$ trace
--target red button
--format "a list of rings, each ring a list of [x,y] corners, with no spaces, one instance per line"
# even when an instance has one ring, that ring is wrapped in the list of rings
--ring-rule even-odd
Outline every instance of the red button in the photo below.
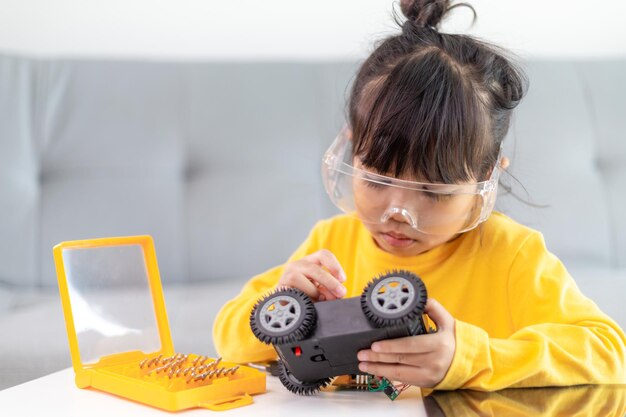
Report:
[[[295,346],[294,352],[297,357],[301,356],[302,352],[301,348],[298,345],[296,348]]]

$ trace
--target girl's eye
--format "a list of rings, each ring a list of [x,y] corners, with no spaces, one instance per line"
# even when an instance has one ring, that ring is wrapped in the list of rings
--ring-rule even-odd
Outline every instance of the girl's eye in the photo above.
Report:
[[[450,200],[453,196],[453,194],[440,193],[436,193],[428,192],[430,193],[425,193],[428,198],[432,200],[437,202],[441,202]]]

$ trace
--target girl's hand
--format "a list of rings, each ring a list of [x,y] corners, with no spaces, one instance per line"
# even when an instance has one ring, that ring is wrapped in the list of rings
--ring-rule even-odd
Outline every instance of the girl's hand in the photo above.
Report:
[[[359,369],[373,375],[385,377],[390,380],[423,387],[433,387],[443,380],[451,364],[455,351],[456,344],[455,335],[455,320],[450,314],[440,303],[433,299],[428,299],[426,305],[425,312],[435,323],[438,329],[435,333],[374,342],[369,350],[363,350],[358,353]]]
[[[286,265],[284,272],[276,287],[291,287],[299,289],[316,301],[332,300],[340,298],[346,295],[346,289],[341,283],[346,281],[345,273],[335,256],[328,250],[323,249],[318,251]]]

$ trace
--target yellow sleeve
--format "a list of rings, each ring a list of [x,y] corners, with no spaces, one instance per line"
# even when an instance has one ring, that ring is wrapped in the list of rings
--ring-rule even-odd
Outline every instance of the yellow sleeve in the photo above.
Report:
[[[213,341],[219,355],[226,361],[241,363],[266,361],[274,359],[278,356],[273,347],[260,342],[253,334],[250,328],[249,322],[251,311],[258,300],[275,288],[283,273],[286,264],[282,264],[256,276],[246,283],[242,290],[236,297],[225,304],[217,314],[213,328]],[[322,221],[315,226],[308,237],[292,255],[287,263],[301,258],[320,249],[321,235],[326,223]]]
[[[447,374],[436,388],[441,389],[472,388],[482,390],[496,390],[508,387],[560,386],[582,384],[626,384],[626,338],[622,329],[612,320],[598,309],[596,305],[582,294],[560,261],[546,250],[541,234],[534,234],[529,237],[515,256],[509,276],[509,295],[510,317],[493,317],[497,320],[510,320],[516,330],[509,338],[503,339],[490,338],[484,330],[474,325],[456,320],[456,352]]]

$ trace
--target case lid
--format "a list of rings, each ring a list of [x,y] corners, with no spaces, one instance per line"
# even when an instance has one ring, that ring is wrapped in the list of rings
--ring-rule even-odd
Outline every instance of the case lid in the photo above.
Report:
[[[151,236],[131,236],[62,242],[54,247],[53,252],[74,371],[96,367],[100,364],[115,364],[117,358],[127,358],[129,352],[148,354],[172,354],[174,350],[169,327],[153,240]]]

